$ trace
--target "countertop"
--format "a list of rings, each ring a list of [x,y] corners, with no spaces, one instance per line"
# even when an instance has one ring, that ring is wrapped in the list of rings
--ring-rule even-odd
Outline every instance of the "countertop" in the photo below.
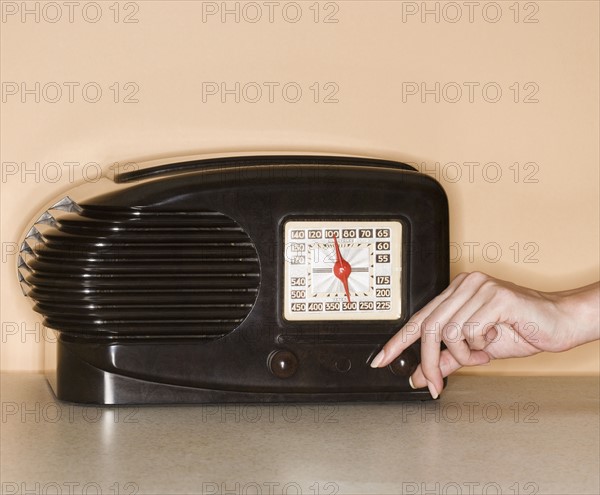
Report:
[[[42,374],[4,373],[1,378],[1,493],[147,495],[240,493],[273,495],[278,493],[319,495],[356,494],[550,494],[600,494],[600,458],[599,377],[493,377],[451,376],[448,387],[438,401],[393,403],[286,405],[233,405],[122,407],[83,407],[56,401]]]

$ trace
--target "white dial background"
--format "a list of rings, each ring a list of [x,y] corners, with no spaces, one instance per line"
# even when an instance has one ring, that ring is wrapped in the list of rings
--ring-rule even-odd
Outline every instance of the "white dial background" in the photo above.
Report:
[[[284,318],[293,321],[328,320],[390,320],[399,319],[401,315],[401,266],[402,224],[397,221],[320,221],[288,221],[284,227]],[[333,273],[336,256],[333,239],[334,235],[338,239],[341,255],[352,267],[348,281],[350,301],[349,303],[342,282]]]
[[[336,260],[335,248],[331,242],[315,244],[309,247],[309,253],[308,286],[312,295],[325,296],[346,299],[343,284],[333,273],[332,267]],[[356,297],[369,295],[373,289],[371,267],[373,263],[372,254],[372,245],[365,243],[350,243],[343,241],[339,241],[340,249],[343,258],[350,263],[352,270],[349,283],[351,294]]]

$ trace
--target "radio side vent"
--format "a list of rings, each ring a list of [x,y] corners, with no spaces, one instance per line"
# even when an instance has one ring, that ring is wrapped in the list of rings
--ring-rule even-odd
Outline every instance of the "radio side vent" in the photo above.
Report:
[[[71,207],[54,207],[43,214],[28,234],[22,246],[19,261],[19,278],[26,294],[35,301],[35,310],[43,315],[45,325],[70,336],[107,339],[122,338],[158,338],[191,337],[205,339],[220,338],[235,329],[249,313],[257,297],[260,280],[258,255],[251,239],[232,218],[215,211],[187,211],[175,212],[144,208],[115,208],[71,203]]]

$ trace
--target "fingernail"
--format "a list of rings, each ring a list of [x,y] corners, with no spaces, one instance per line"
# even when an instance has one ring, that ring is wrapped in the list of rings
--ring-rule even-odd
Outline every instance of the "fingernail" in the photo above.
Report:
[[[416,388],[413,383],[412,378],[412,376],[409,376],[409,384],[412,389],[416,389]]]
[[[375,357],[372,361],[370,366],[373,368],[377,368],[378,366],[383,360],[385,356],[385,354],[383,350],[381,350]]]
[[[433,383],[429,381],[427,381],[427,385],[431,395],[433,399],[437,399],[439,395]]]

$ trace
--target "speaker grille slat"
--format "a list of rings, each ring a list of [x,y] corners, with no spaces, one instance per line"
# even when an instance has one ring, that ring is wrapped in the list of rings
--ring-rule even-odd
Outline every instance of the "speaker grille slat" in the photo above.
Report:
[[[154,209],[101,207],[96,205],[76,205],[68,211],[56,212],[50,210],[43,215],[44,220],[31,231],[22,248],[19,271],[22,279],[30,289],[28,294],[36,303],[34,309],[43,315],[47,326],[69,335],[99,338],[160,338],[193,337],[201,339],[219,338],[234,330],[250,312],[257,297],[260,280],[260,269],[257,252],[251,239],[233,219],[215,211],[162,211]]]
[[[135,246],[142,243],[159,246],[173,246],[186,245],[191,243],[206,244],[215,246],[224,243],[231,243],[244,242],[247,238],[245,232],[224,230],[189,232],[183,232],[179,234],[175,231],[159,233],[150,231],[131,232],[127,231],[120,231],[112,233],[107,233],[101,236],[86,232],[79,234],[60,231],[54,229],[42,235],[49,246],[70,246],[79,244],[101,246]]]
[[[152,289],[175,289],[179,288],[192,289],[209,289],[213,288],[220,289],[227,288],[231,289],[242,288],[255,289],[259,284],[258,276],[236,276],[179,278],[167,277],[162,278],[153,277],[144,280],[144,287]],[[74,289],[82,288],[89,289],[101,288],[105,290],[138,290],[141,282],[139,278],[131,277],[119,279],[115,278],[75,279],[63,277],[39,277],[27,275],[26,280],[34,287],[46,287],[50,288],[59,287]]]
[[[42,275],[49,275],[57,273],[61,273],[71,277],[127,277],[130,273],[143,278],[151,276],[163,276],[176,274],[180,276],[192,277],[196,275],[211,274],[217,274],[230,275],[255,273],[258,269],[258,262],[251,262],[240,260],[223,260],[195,261],[187,263],[186,273],[181,275],[181,264],[170,261],[165,261],[160,264],[155,263],[139,264],[106,262],[102,263],[92,262],[91,266],[82,262],[73,263],[65,265],[54,262],[46,262],[38,260],[34,260],[26,264],[36,273]]]
[[[101,263],[108,261],[115,263],[122,262],[137,264],[147,262],[153,262],[158,259],[163,259],[171,254],[179,263],[216,259],[233,259],[256,260],[256,252],[252,246],[228,245],[214,246],[206,246],[191,248],[187,246],[166,249],[154,246],[139,246],[134,250],[126,250],[107,247],[100,250],[87,249],[79,251],[55,248],[46,244],[42,244],[36,248],[36,258],[43,261],[53,261],[58,260],[63,261],[92,263],[96,262]]]
[[[197,304],[199,297],[198,291],[188,291],[176,290],[170,292],[166,290],[156,291],[122,291],[112,290],[108,291],[96,290],[64,291],[54,290],[50,291],[36,288],[28,295],[39,302],[49,302],[58,304],[64,302],[71,302],[75,300],[83,304],[101,304],[120,303],[133,305],[138,304],[147,304],[151,302],[155,304]],[[203,303],[226,304],[252,304],[256,297],[256,290],[223,290],[219,291],[205,291],[201,296]]]
[[[79,319],[98,319],[114,321],[136,321],[141,318],[166,320],[171,319],[204,319],[214,321],[236,321],[245,316],[251,307],[251,304],[239,305],[212,305],[206,306],[173,304],[173,305],[156,304],[151,306],[147,305],[106,305],[84,304],[78,306],[53,303],[40,303],[35,306],[36,310],[45,315],[57,318],[68,318],[75,317]]]

